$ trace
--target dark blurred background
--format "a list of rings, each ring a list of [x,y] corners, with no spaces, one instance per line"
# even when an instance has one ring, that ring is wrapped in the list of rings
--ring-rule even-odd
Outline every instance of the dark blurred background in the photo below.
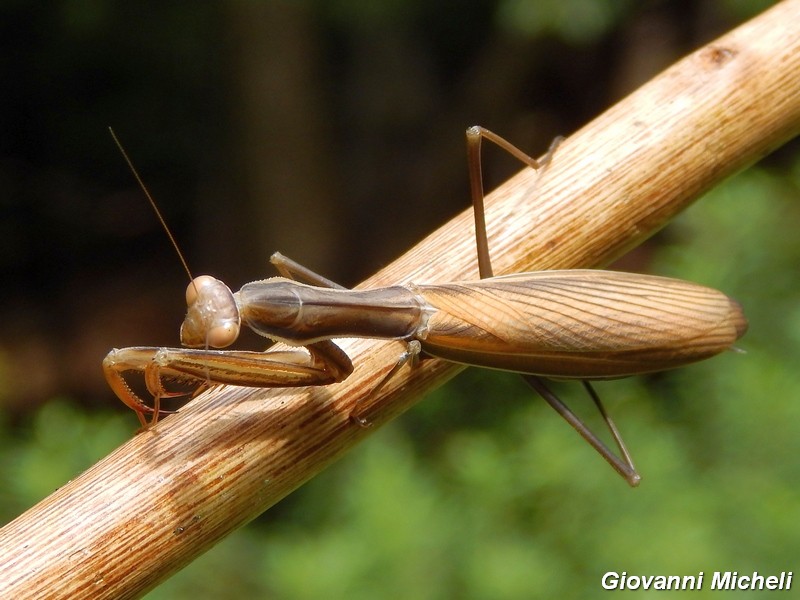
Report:
[[[128,3],[98,0],[76,0],[45,4],[4,2],[1,25],[3,45],[0,156],[2,213],[0,237],[2,344],[12,392],[3,396],[7,410],[26,412],[57,393],[95,404],[109,401],[97,364],[110,346],[176,344],[187,276],[106,130],[113,125],[162,209],[194,272],[215,274],[234,286],[272,274],[267,258],[276,249],[349,286],[367,276],[468,205],[464,131],[471,123],[487,126],[533,154],[541,154],[554,135],[570,133],[681,56],[729,29],[760,3],[678,2],[576,2],[575,13],[561,15],[560,3],[511,1],[449,2],[282,2]],[[520,168],[514,160],[490,149],[486,158],[487,180],[497,183]]]
[[[194,273],[213,273],[233,286],[272,275],[267,258],[276,249],[346,285],[352,286],[469,204],[463,130],[474,124],[486,125],[533,155],[541,154],[555,135],[569,134],[679,58],[734,27],[773,3],[753,0],[480,0],[475,2],[392,0],[372,3],[354,1],[256,2],[120,2],[110,0],[0,1],[0,398],[10,467],[19,495],[6,491],[4,515],[9,518],[118,444],[110,430],[127,437],[136,423],[107,388],[99,364],[110,347],[177,344],[187,276],[106,129],[113,125],[162,210]],[[627,268],[684,276],[737,294],[758,324],[758,309],[765,312],[763,329],[787,336],[780,348],[795,348],[800,316],[776,323],[774,297],[790,305],[796,294],[793,261],[800,251],[780,244],[765,255],[769,242],[755,237],[759,223],[773,241],[791,235],[776,233],[781,210],[774,203],[766,213],[731,216],[758,204],[764,186],[795,200],[798,169],[796,142],[763,161],[754,180],[726,190],[724,198],[657,237]],[[562,564],[546,551],[513,544],[492,554],[499,570],[521,564],[499,582],[475,581],[451,565],[432,578],[460,597],[535,597],[533,590],[576,591],[571,569],[589,570],[577,547]],[[400,446],[425,463],[438,447],[459,447],[479,419],[463,423],[458,385],[390,431],[390,441],[372,451]],[[670,440],[708,436],[702,416],[692,413],[699,393],[703,399],[727,398],[736,382],[721,378],[724,391],[710,391],[710,383],[673,414],[665,402],[679,396],[682,379],[651,378],[623,385],[619,393],[652,408],[652,422],[693,422],[696,431],[677,429]],[[499,417],[511,402],[500,405],[488,398],[499,389],[501,395],[525,395],[506,379],[486,383],[469,374],[462,387],[482,391],[469,410],[485,420],[486,428],[521,427],[524,417]],[[323,529],[322,521],[344,523],[342,514],[320,513],[295,499],[273,511],[283,527],[305,524],[312,538]],[[78,431],[106,441],[49,476],[40,474],[48,456],[84,442],[76,441]],[[561,514],[555,521],[511,528],[511,538],[559,538],[571,506],[548,505]],[[379,594],[383,578],[375,567],[334,570],[351,594],[365,579],[375,585],[366,589]],[[499,150],[485,152],[484,168],[490,188],[520,166]],[[748,275],[769,279],[761,264],[786,263],[773,296],[751,278],[744,282],[728,269],[750,265]],[[273,542],[265,552],[260,540],[248,539],[267,571],[279,564],[300,563],[298,547],[268,567],[282,542]],[[304,588],[264,586],[255,574],[236,578],[245,590],[302,598]],[[612,511],[618,501],[615,476],[586,451],[586,463],[615,489],[607,504]],[[369,472],[369,465],[327,476],[325,499],[340,477],[350,487],[357,476]],[[522,494],[545,494],[538,484],[519,492],[519,483],[480,481],[484,488],[508,487]],[[442,523],[433,507],[423,508],[422,531]],[[719,488],[707,488],[709,507],[729,500]],[[494,528],[474,534],[476,549],[498,534]],[[641,400],[640,388],[657,388],[656,401]],[[579,443],[565,431],[554,447]],[[536,420],[556,420],[536,404]],[[739,257],[756,253],[764,263],[752,264]],[[565,467],[568,481],[584,475]],[[330,540],[332,555],[348,554]],[[428,597],[448,597],[448,593],[436,588]],[[507,595],[503,584],[520,579]],[[707,419],[720,416],[712,402]],[[717,546],[700,536],[712,555]]]

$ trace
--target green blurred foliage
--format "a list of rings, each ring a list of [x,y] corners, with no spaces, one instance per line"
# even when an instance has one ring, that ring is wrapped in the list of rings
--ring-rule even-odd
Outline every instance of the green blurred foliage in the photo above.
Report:
[[[0,492],[0,521],[7,522],[82,472],[129,438],[131,433],[130,421],[123,415],[109,411],[97,412],[87,412],[76,407],[66,399],[53,399],[33,414],[29,423],[18,423],[14,428],[6,421],[0,423],[0,478],[4,483]]]
[[[800,162],[787,152],[769,166],[755,167],[718,186],[662,233],[649,271],[699,282],[725,291],[742,302],[751,324],[741,350],[675,372],[597,385],[619,424],[644,478],[641,488],[632,491],[515,376],[472,369],[369,438],[364,444],[247,527],[228,538],[150,594],[147,599],[274,597],[279,598],[538,598],[595,596],[604,572],[689,575],[718,569],[772,573],[795,569],[800,551],[800,440],[800,377],[796,365],[800,343],[800,238],[796,235],[800,216]],[[0,414],[0,516],[5,523],[96,462],[133,433],[136,423],[131,415],[83,406],[58,397],[30,414]],[[205,79],[210,64],[190,60],[197,45],[212,44],[207,24],[217,8],[208,4],[203,18],[172,7],[155,43],[141,48],[143,59],[115,65],[122,77],[133,77],[165,60],[159,78],[183,78],[168,106],[144,86],[127,102],[137,111],[130,121],[152,124],[132,134],[169,167],[182,156],[208,169],[219,168],[202,143],[218,102]],[[515,36],[553,36],[581,45],[596,40],[628,18],[635,2],[476,2],[470,15],[493,14],[485,29]],[[434,11],[429,3],[395,1],[366,10],[360,2],[309,2],[338,26],[341,37],[399,21],[410,24]],[[66,22],[80,52],[95,52],[95,43],[81,44],[111,19],[113,3],[100,0],[70,0],[48,22]],[[78,146],[97,134],[93,114],[77,112],[70,120],[40,107],[31,114],[56,126],[62,139],[75,139]],[[77,87],[88,96],[97,92],[79,78],[47,95],[83,108],[85,96],[66,93]],[[599,426],[578,385],[558,384],[559,394]],[[29,71],[38,86],[56,79],[63,63],[38,57],[45,71]],[[730,0],[723,4],[743,19],[764,7],[764,3]],[[112,81],[106,112],[122,98],[122,88]],[[104,164],[91,166],[100,176],[116,157],[109,154]],[[589,19],[564,18],[578,6]],[[440,31],[457,29],[455,22],[441,21]],[[2,377],[15,377],[3,358]],[[50,151],[81,155],[72,146]],[[94,215],[92,204],[74,220]]]

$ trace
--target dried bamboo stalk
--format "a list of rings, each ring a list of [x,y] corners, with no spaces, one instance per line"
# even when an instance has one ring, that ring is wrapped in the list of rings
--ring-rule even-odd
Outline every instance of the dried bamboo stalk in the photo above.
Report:
[[[459,367],[439,361],[427,360],[416,371],[405,370],[373,401],[368,414],[376,427],[362,430],[347,419],[353,404],[364,398],[397,359],[401,344],[347,339],[342,344],[357,366],[353,375],[340,385],[297,390],[224,388],[206,392],[152,430],[139,435],[0,530],[0,598],[138,598],[241,525],[247,523],[323,469],[383,423],[406,410],[430,390],[458,372]],[[546,172],[522,171],[490,195],[486,214],[497,274],[538,269],[602,266],[648,237],[706,190],[797,134],[800,122],[800,0],[785,0],[751,21],[682,60],[563,142]],[[362,285],[367,286],[409,281],[430,282],[477,278],[472,217],[467,210]]]

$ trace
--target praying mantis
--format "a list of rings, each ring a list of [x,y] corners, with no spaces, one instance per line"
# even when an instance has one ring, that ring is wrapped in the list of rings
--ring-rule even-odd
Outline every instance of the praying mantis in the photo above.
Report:
[[[738,303],[716,290],[681,280],[638,274],[588,269],[541,271],[493,277],[486,230],[480,151],[484,139],[500,146],[532,169],[546,168],[556,150],[558,139],[541,161],[535,160],[499,136],[481,127],[467,129],[467,149],[480,278],[476,281],[401,285],[351,291],[276,253],[271,259],[281,276],[245,284],[236,294],[218,279],[205,275],[192,279],[186,293],[188,310],[180,333],[182,348],[134,347],[112,350],[103,361],[104,375],[115,394],[137,414],[144,429],[155,424],[161,413],[160,398],[184,394],[165,390],[164,380],[184,382],[203,388],[216,384],[262,387],[289,387],[325,385],[343,381],[355,368],[346,353],[331,340],[336,338],[360,337],[402,341],[407,347],[372,393],[376,392],[400,369],[424,355],[473,366],[518,372],[633,487],[641,480],[620,434],[588,381],[625,377],[670,369],[708,358],[728,349],[745,333],[748,324]],[[541,377],[581,380],[605,421],[622,457],[615,455],[545,384]],[[224,350],[236,340],[242,323],[266,338],[306,349],[260,352]],[[155,406],[148,406],[126,382],[125,372],[141,371]],[[354,406],[350,415],[357,426],[370,425]],[[149,200],[177,250],[176,245],[149,193]],[[120,146],[140,185],[141,180]]]

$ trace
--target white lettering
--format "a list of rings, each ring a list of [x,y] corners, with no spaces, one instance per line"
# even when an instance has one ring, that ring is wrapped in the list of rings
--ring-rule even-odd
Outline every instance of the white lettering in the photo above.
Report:
[[[731,589],[731,581],[732,577],[735,581],[736,573],[726,572],[722,573],[720,572],[715,572],[712,581],[712,590],[721,589]]]
[[[607,590],[703,590],[704,573],[700,572],[696,575],[638,575],[610,571],[603,574],[601,581],[602,587]],[[711,590],[790,590],[792,585],[793,572],[782,572],[778,575],[763,575],[756,571],[746,575],[740,575],[737,571],[713,572]]]
[[[670,589],[670,582],[674,579],[680,580],[678,576],[672,576],[668,577],[664,576],[659,576],[654,579],[653,584],[653,589],[659,590]]]
[[[640,589],[647,590],[651,589],[660,590],[697,590],[702,589],[704,573],[700,572],[697,576],[661,575],[630,575],[625,571],[621,573],[615,572],[607,572],[602,576],[601,583],[602,587],[607,590],[636,590]],[[719,574],[715,574],[716,583]],[[730,579],[730,573],[726,576]]]
[[[702,582],[703,574],[702,572],[695,576],[684,576],[680,579],[675,588],[668,588],[666,589],[687,590],[694,590],[702,588]]]
[[[602,587],[607,590],[614,590],[618,588],[619,582],[619,574],[615,572],[606,572],[603,576],[601,582]]]
[[[783,572],[779,575],[767,576],[762,575],[757,572],[753,572],[752,575],[740,575],[735,571],[733,572],[715,572],[713,577],[711,589],[732,590],[736,589],[743,590],[776,590],[791,589],[792,572]]]
[[[642,587],[646,590],[650,588],[654,580],[659,579],[655,576],[642,576],[641,579],[642,583]],[[664,576],[659,576],[659,578],[660,578]]]
[[[639,588],[641,584],[641,580],[639,576],[633,575],[628,576],[623,588],[621,589],[626,589],[635,590]]]

